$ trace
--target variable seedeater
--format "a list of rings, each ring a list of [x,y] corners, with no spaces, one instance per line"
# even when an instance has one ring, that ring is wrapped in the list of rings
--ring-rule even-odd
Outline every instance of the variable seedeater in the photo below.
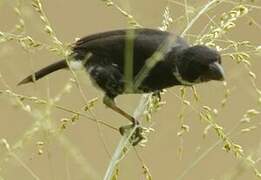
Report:
[[[136,94],[155,92],[177,85],[182,85],[189,86],[212,80],[224,80],[224,71],[221,65],[221,55],[215,50],[203,45],[190,46],[184,39],[171,33],[153,29],[141,28],[139,29],[127,29],[110,31],[96,34],[81,38],[73,44],[72,51],[68,61],[61,60],[50,65],[38,71],[22,80],[19,85],[35,81],[55,71],[62,69],[68,69],[69,65],[73,69],[85,68],[92,80],[99,88],[103,90],[105,94],[103,100],[104,104],[128,119],[135,125],[139,122],[116,105],[114,100],[118,95],[132,93]],[[139,73],[153,55],[158,52],[162,54],[156,63],[148,72],[138,86],[126,89],[126,84],[133,84]],[[125,67],[126,59],[132,62],[131,72],[132,77],[127,79],[125,75]],[[130,53],[132,58],[126,58],[126,47],[130,47]],[[129,36],[129,31],[131,31],[132,36]],[[132,45],[128,46],[128,42]],[[134,82],[129,82],[131,80]]]

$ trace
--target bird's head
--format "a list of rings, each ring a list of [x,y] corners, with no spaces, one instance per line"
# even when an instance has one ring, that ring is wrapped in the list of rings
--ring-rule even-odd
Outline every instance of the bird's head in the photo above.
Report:
[[[220,81],[224,80],[224,71],[221,65],[221,57],[219,53],[215,50],[202,45],[197,45],[185,49],[179,54],[175,72],[174,73],[174,74],[179,81],[184,85],[192,85],[197,83],[206,82],[212,80],[216,80]]]

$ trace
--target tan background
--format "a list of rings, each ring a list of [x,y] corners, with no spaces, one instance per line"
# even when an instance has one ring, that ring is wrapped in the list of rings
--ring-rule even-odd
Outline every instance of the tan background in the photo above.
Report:
[[[70,126],[57,136],[65,135],[72,144],[71,148],[63,148],[52,132],[42,130],[27,138],[22,147],[14,152],[41,180],[60,180],[65,179],[69,180],[92,179],[85,170],[90,168],[97,178],[103,176],[110,159],[103,146],[96,124],[82,118],[74,124]],[[190,125],[190,132],[183,135],[182,139],[176,136],[181,124],[177,114],[183,109],[181,103],[172,92],[179,94],[179,88],[173,87],[162,97],[168,104],[153,116],[155,132],[151,134],[146,148],[138,148],[138,152],[148,167],[154,179],[172,180],[179,176],[190,165],[208,148],[218,140],[215,132],[211,129],[207,137],[202,139],[203,131],[207,124],[199,120],[199,116],[189,108],[185,108],[185,124]],[[44,9],[61,42],[72,42],[76,37],[80,37],[94,33],[128,26],[126,20],[114,7],[106,7],[104,2],[93,0],[82,0],[72,1],[57,0],[43,2]],[[71,76],[69,72],[62,71],[48,77],[35,84],[17,87],[16,83],[35,69],[37,69],[57,60],[58,56],[43,49],[30,52],[24,51],[15,41],[0,44],[0,71],[3,77],[14,92],[30,96],[36,96],[44,98],[48,97],[48,90],[51,97],[55,96],[60,91]],[[223,126],[226,132],[230,131],[248,109],[257,107],[257,96],[252,86],[247,72],[242,65],[238,65],[226,56],[222,59],[226,73],[226,78],[231,94],[224,109],[220,108],[220,102],[224,98],[225,90],[221,82],[213,82],[198,86],[198,92],[200,96],[200,103],[195,103],[196,108],[205,105],[219,109],[220,113],[216,119],[218,123]],[[250,170],[240,170],[242,161],[238,160],[230,153],[226,153],[220,145],[213,150],[183,178],[187,180],[224,179],[239,170],[243,174],[231,179],[255,179],[254,173]],[[0,138],[5,138],[11,146],[18,141],[37,119],[15,106],[13,101],[5,96],[0,96],[0,111],[1,115]],[[119,4],[124,8],[129,9],[139,23],[146,27],[156,28],[161,24],[162,14],[167,2],[159,0],[132,0],[127,4]],[[260,9],[252,9],[248,15],[237,21],[237,27],[228,33],[225,37],[237,41],[249,40],[253,45],[261,45],[260,27],[247,25],[251,16],[261,24],[260,0],[256,0],[255,4]],[[81,76],[82,86],[88,100],[98,96],[99,100],[94,109],[97,118],[118,127],[127,123],[122,117],[108,109],[101,103],[102,94],[90,85],[90,82]],[[245,134],[240,133],[240,127],[233,135],[233,140],[241,145],[247,154],[254,155],[260,158],[261,146],[259,121],[260,123],[260,115],[252,123],[241,126],[248,127],[255,124],[257,129]],[[7,180],[19,179],[24,180],[34,179],[24,167],[12,156],[6,156],[2,147],[0,166],[0,176]],[[31,7],[29,2],[25,2],[22,8],[26,26],[26,32],[35,39],[47,43],[51,43],[48,36],[44,32],[38,16]],[[119,179],[129,180],[138,179],[145,179],[142,173],[143,171],[134,151],[130,151],[128,157],[121,162]],[[14,2],[0,1],[0,31],[9,31],[18,20],[13,12]],[[78,89],[74,87],[72,92],[63,96],[59,104],[76,110],[84,105]],[[111,154],[120,138],[120,134],[102,126],[103,137]],[[117,100],[121,107],[132,112],[138,102],[140,95],[121,96]],[[252,69],[256,73],[258,86],[261,87],[261,66],[260,57],[254,55],[250,59],[253,65]],[[83,156],[90,167],[77,164],[68,151],[76,148]],[[53,108],[50,115],[51,119],[59,125],[62,117],[70,117],[70,114]],[[169,2],[171,13],[174,20],[184,14],[184,7]],[[226,3],[209,12],[209,17],[218,16],[223,12],[230,10],[233,5]],[[204,15],[193,27],[190,33],[196,34],[209,22],[208,18]],[[201,8],[206,2],[202,0],[198,1],[188,0],[189,4],[195,8]],[[184,21],[170,27],[180,34],[184,26]],[[42,155],[37,154],[38,148],[36,144],[39,140],[45,142]],[[33,110],[44,110],[45,105],[35,105],[30,102]],[[181,160],[177,154],[180,144],[183,144],[183,157]],[[257,162],[256,166],[261,169],[261,165]],[[5,88],[0,84],[1,89]],[[5,158],[9,158],[7,162]]]

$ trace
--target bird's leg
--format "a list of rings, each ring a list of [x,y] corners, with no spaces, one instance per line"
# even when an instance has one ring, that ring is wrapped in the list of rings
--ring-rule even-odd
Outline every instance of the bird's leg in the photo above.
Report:
[[[137,124],[138,126],[139,122],[137,120],[127,113],[120,108],[116,105],[114,100],[107,96],[106,95],[103,99],[103,103],[110,108],[116,112],[120,114],[129,120],[134,124]]]
[[[119,130],[122,136],[123,135],[124,135],[127,130],[129,130],[135,126],[138,126],[134,134],[131,138],[133,143],[132,144],[133,146],[137,145],[140,141],[144,139],[143,135],[142,134],[142,127],[139,126],[140,122],[126,112],[124,111],[116,105],[114,100],[111,98],[107,96],[106,95],[103,99],[103,103],[108,107],[115,111],[116,112],[120,114],[132,122],[132,124],[130,125],[120,127]]]

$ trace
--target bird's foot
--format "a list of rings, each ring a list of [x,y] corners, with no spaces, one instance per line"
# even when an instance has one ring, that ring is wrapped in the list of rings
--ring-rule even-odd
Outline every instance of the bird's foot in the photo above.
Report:
[[[160,101],[162,100],[161,95],[161,91],[157,91],[153,93],[152,96],[155,97]]]
[[[147,138],[145,137],[144,132],[145,128],[140,126],[140,124],[138,123],[136,124],[132,124],[120,127],[119,130],[121,135],[124,135],[132,130],[134,129],[132,128],[136,128],[135,131],[130,138],[130,143],[134,146],[138,145],[141,142],[145,142]]]

